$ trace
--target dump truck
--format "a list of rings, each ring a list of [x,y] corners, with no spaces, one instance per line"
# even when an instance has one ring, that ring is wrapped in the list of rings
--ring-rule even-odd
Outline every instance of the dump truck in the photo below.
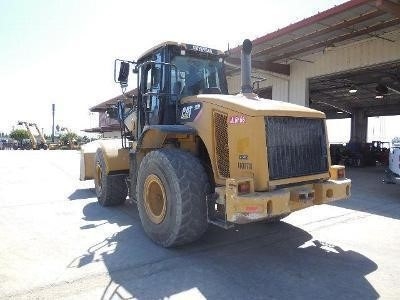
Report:
[[[136,203],[144,231],[157,244],[168,247],[189,243],[201,237],[210,223],[227,229],[237,224],[278,221],[292,212],[315,205],[350,197],[351,180],[345,177],[345,166],[331,165],[325,116],[322,112],[290,103],[260,98],[253,92],[251,78],[251,41],[245,40],[242,45],[241,62],[241,93],[234,95],[228,94],[225,66],[226,53],[206,47],[176,42],[164,42],[147,51],[137,61],[115,60],[114,81],[120,84],[124,95],[128,84],[129,73],[137,74],[137,90],[128,107],[122,100],[107,111],[110,117],[116,117],[121,123],[121,140],[102,140],[82,146],[80,180],[93,179],[99,204],[103,206],[120,205],[128,198]]]

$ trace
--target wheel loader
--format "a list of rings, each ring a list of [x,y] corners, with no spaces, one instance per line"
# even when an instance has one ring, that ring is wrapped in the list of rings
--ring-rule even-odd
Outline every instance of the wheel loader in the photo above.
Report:
[[[29,141],[21,142],[20,145],[15,145],[17,146],[13,148],[19,149],[32,150],[30,149],[38,150],[42,149],[47,150],[48,146],[44,137],[42,133],[38,127],[36,123],[30,123],[26,121],[19,121],[18,120],[17,125],[24,125],[29,135],[30,139]],[[31,127],[34,127],[37,132],[37,134],[35,137],[34,133],[31,129]]]
[[[277,221],[295,211],[320,204],[350,197],[351,180],[346,178],[344,166],[331,165],[324,113],[305,107],[284,102],[260,98],[252,91],[251,72],[251,41],[245,40],[242,47],[241,62],[241,94],[229,95],[224,64],[227,54],[214,49],[185,43],[165,42],[147,51],[136,61],[115,60],[114,80],[121,85],[123,94],[127,87],[129,73],[137,74],[137,93],[126,106],[122,100],[108,110],[109,116],[117,118],[121,125],[121,140],[101,140],[84,146],[81,151],[81,180],[94,179],[98,203],[103,206],[120,205],[128,198],[136,202],[144,230],[155,243],[165,247],[170,247],[189,243],[200,238],[210,223],[228,229],[236,224]]]

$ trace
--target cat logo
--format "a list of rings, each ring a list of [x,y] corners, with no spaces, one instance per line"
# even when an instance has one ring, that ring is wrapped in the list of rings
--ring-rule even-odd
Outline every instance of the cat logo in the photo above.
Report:
[[[181,119],[183,120],[190,119],[192,111],[193,106],[189,105],[191,106],[187,106],[182,108]]]

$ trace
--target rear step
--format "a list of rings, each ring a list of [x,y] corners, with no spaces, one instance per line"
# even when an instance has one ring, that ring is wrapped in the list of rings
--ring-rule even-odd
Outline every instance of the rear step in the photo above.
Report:
[[[218,205],[215,201],[219,198],[217,193],[213,193],[206,196],[207,206],[207,215],[208,223],[215,225],[224,229],[229,229],[234,227],[234,224],[231,223],[226,220],[226,217],[225,210],[221,211],[217,209],[219,207],[220,209],[222,205]]]

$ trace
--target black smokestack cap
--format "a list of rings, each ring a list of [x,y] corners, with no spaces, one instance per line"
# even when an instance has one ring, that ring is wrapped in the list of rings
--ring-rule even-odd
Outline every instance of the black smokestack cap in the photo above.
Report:
[[[241,92],[244,93],[252,93],[253,91],[251,81],[251,69],[252,71],[251,63],[251,59],[252,43],[249,39],[245,39],[243,42],[242,46],[241,57],[241,81],[242,83],[241,88]]]
[[[249,39],[245,39],[243,42],[242,46],[242,50],[245,54],[250,55],[252,50],[252,43]]]

